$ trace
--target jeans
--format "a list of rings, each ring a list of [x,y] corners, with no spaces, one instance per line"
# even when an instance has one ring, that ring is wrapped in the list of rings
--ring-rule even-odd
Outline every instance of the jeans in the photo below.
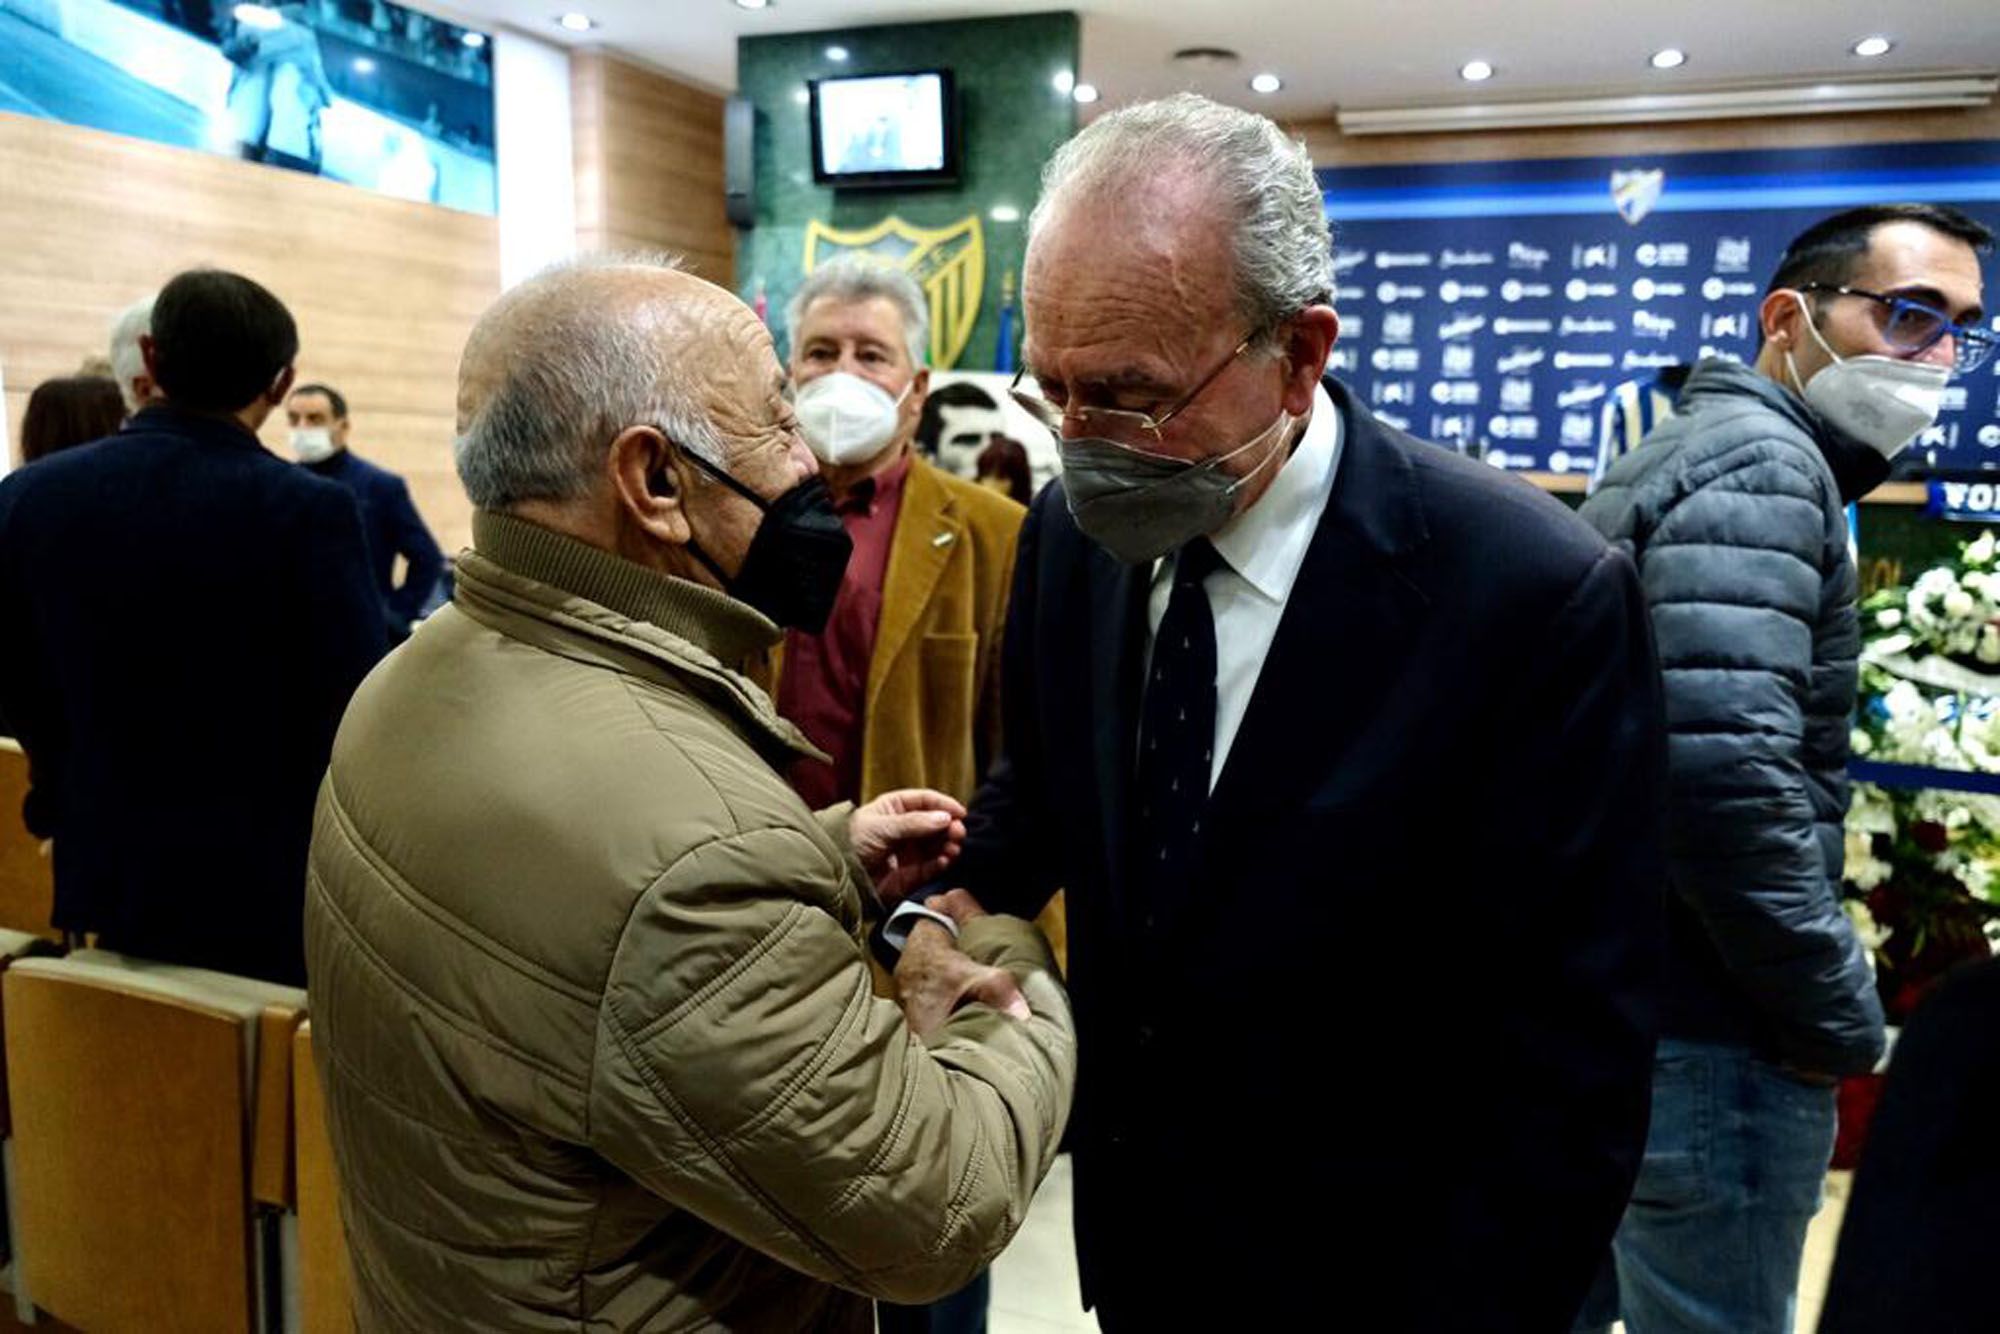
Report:
[[[1798,1276],[1808,1224],[1818,1209],[1835,1136],[1835,1089],[1803,1082],[1745,1048],[1663,1039],[1656,1058],[1650,1130],[1635,1190],[1613,1244],[1615,1284],[1608,1270],[1575,1328],[1602,1331],[1621,1313],[1630,1334],[1792,1334]]]

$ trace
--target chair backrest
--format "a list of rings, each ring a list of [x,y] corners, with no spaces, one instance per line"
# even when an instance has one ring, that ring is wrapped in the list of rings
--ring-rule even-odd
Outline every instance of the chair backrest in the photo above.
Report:
[[[0,972],[23,958],[54,953],[59,949],[56,945],[43,937],[13,930],[0,929]],[[4,1077],[4,1023],[0,1023],[0,1140],[11,1136],[11,1105]],[[0,1016],[4,1016],[4,1001],[0,999]]]
[[[28,759],[17,742],[0,736],[0,928],[32,934],[59,941],[61,937],[51,926],[54,890],[52,861],[41,852],[41,841],[30,834],[23,822],[22,807],[29,788]]]
[[[336,1175],[317,1068],[312,1053],[311,1024],[299,1026],[294,1037],[293,1071],[297,1153],[297,1206],[299,1222],[300,1311],[303,1334],[350,1334],[355,1329],[348,1250],[338,1204]]]
[[[258,1071],[289,1082],[290,1042],[259,1047],[267,1025],[289,1033],[305,1010],[303,991],[196,969],[151,964],[89,949],[63,959],[24,959],[1,975],[8,1084],[12,1099],[18,1272],[34,1305],[81,1329],[248,1332],[257,1328],[260,1292],[253,1224]]]

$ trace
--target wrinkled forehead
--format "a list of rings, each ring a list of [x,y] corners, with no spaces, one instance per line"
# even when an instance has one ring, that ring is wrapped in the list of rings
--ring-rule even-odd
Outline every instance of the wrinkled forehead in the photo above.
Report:
[[[1044,360],[1080,354],[1089,362],[1116,362],[1128,354],[1159,354],[1165,344],[1231,324],[1234,311],[1235,264],[1229,227],[1213,206],[1184,182],[1170,182],[1117,197],[1091,193],[1059,202],[1031,242],[1024,269],[1024,307],[1029,357],[1038,375],[1050,371]]]
[[[815,298],[801,313],[794,341],[801,343],[808,339],[823,337],[856,341],[869,340],[892,346],[899,346],[905,338],[904,318],[900,306],[886,295],[872,295],[850,298],[828,293]]]
[[[777,359],[770,331],[748,308],[730,298],[725,302],[704,302],[699,309],[683,309],[663,337],[670,345],[662,351],[680,367],[677,377],[700,396],[757,403],[783,391],[786,374]]]

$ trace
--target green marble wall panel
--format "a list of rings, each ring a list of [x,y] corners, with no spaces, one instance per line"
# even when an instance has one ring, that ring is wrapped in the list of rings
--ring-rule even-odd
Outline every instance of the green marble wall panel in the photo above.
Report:
[[[957,364],[958,369],[994,369],[1004,278],[1020,272],[1027,214],[1036,197],[1041,169],[1049,156],[1076,128],[1076,105],[1051,84],[1057,71],[1077,68],[1079,25],[1074,13],[1063,12],[955,22],[895,25],[740,39],[738,62],[738,91],[756,106],[754,145],[757,199],[756,226],[737,233],[737,281],[744,300],[753,301],[761,281],[781,355],[787,351],[784,308],[801,277],[808,224],[815,220],[845,232],[863,230],[892,215],[915,227],[937,230],[976,216],[982,233],[985,258],[977,320]],[[837,189],[814,184],[811,168],[809,111],[803,100],[808,79],[901,71],[948,68],[956,75],[962,140],[960,182],[957,186],[914,189]],[[989,212],[1000,205],[1019,209],[1019,221],[995,222]],[[836,44],[850,55],[836,64],[824,52]]]

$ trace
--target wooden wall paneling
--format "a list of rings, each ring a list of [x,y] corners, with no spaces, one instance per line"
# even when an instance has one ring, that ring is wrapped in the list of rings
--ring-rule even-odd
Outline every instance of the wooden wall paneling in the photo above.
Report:
[[[335,384],[351,401],[356,452],[407,477],[418,507],[448,552],[469,541],[470,508],[455,478],[451,456],[457,360],[467,331],[499,291],[497,224],[493,218],[394,199],[325,179],[82,128],[0,112],[0,178],[15,184],[0,193],[0,232],[10,239],[0,256],[0,356],[15,439],[28,394],[42,379],[72,372],[87,354],[102,353],[109,324],[121,310],[185,267],[208,263],[242,272],[271,288],[291,309],[301,328],[300,377]],[[264,428],[265,443],[282,453],[285,426],[280,413]]]
[[[727,288],[734,285],[734,240],[724,206],[723,98],[599,52],[580,52],[572,57],[573,142],[579,250],[667,250],[682,256],[691,272]]]

